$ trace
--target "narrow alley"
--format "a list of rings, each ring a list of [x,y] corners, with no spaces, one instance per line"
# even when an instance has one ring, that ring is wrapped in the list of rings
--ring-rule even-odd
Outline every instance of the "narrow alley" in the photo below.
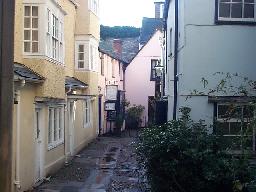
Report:
[[[144,184],[143,173],[139,168],[134,150],[136,144],[137,132],[133,131],[127,131],[122,133],[121,137],[109,136],[100,137],[91,143],[86,147],[77,155],[74,158],[71,162],[67,164],[54,175],[50,176],[44,180],[44,182],[33,190],[33,192],[110,192],[135,192],[146,191],[146,188]]]

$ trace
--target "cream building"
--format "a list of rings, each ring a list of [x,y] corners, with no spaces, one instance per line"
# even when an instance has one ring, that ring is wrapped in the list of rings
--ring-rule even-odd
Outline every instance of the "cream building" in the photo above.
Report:
[[[13,154],[13,191],[25,191],[51,174],[59,168],[74,155],[96,137],[98,133],[98,53],[99,31],[99,19],[98,14],[99,8],[99,4],[98,0],[75,0],[16,0],[15,23],[15,53],[14,57],[15,61],[14,68],[15,80],[14,125]]]
[[[113,55],[102,50],[100,50],[100,65],[98,82],[99,94],[99,131],[101,135],[108,133],[112,131],[116,128],[115,119],[119,114],[120,120],[124,123],[120,130],[124,130],[125,125],[124,120],[124,109],[123,102],[125,98],[125,73],[126,63],[122,59],[117,56]],[[108,101],[111,99],[108,92],[109,87],[117,89],[115,94],[116,100]],[[108,105],[112,105],[113,107],[112,109],[108,109],[107,103],[113,103]],[[111,111],[114,115],[113,119],[109,118]]]

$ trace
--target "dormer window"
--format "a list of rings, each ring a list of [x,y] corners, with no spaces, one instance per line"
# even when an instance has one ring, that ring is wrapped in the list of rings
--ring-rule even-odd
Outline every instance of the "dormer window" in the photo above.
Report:
[[[240,21],[247,22],[256,22],[256,16],[255,18],[256,12],[256,4],[255,2],[256,0],[217,0],[218,2],[218,21],[227,21],[242,22]]]

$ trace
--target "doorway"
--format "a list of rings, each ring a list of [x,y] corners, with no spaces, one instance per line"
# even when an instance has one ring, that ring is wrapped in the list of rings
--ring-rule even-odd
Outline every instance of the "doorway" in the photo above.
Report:
[[[42,180],[44,176],[44,152],[43,135],[43,129],[42,113],[42,109],[40,108],[36,108],[35,111],[35,138],[36,152],[35,161],[36,159],[35,166],[35,183],[36,183]]]

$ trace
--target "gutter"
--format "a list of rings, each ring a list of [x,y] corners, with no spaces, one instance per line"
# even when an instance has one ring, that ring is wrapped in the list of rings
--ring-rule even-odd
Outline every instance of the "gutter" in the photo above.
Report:
[[[178,12],[179,7],[178,2],[179,4],[179,0],[175,0],[175,42],[174,59],[174,97],[173,114],[173,120],[176,120],[177,118],[177,103],[178,85],[177,67],[178,63],[178,46],[179,40],[178,42],[179,34],[179,14],[178,16],[179,10]]]

